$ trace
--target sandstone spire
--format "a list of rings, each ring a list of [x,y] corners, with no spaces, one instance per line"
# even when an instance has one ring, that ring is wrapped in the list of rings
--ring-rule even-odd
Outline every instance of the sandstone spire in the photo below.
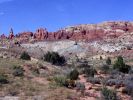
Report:
[[[9,35],[9,39],[12,39],[14,36],[13,29],[11,27]]]

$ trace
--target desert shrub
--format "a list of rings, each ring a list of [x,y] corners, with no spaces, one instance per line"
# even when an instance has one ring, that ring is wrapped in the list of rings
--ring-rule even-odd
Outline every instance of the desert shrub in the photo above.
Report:
[[[76,86],[75,81],[76,80],[67,79],[64,86],[71,88],[74,88]]]
[[[5,84],[9,83],[9,82],[6,75],[2,74],[0,74],[0,84]]]
[[[109,75],[110,79],[119,79],[125,76],[125,74],[117,70],[111,70],[110,73],[110,77]]]
[[[105,74],[109,72],[110,69],[108,65],[104,65],[100,67],[100,70],[103,72],[101,73],[105,73]]]
[[[108,57],[106,61],[107,66],[108,65],[111,65],[111,59]]]
[[[90,68],[91,66],[85,63],[81,64],[76,67],[83,69],[81,68]]]
[[[102,100],[118,100],[118,99],[116,91],[108,89],[105,87],[103,88],[102,88],[101,92],[102,96]]]
[[[57,52],[47,52],[44,56],[43,60],[51,63],[55,65],[61,65],[65,64],[66,61],[64,56],[60,56]]]
[[[85,86],[84,83],[78,82],[76,82],[76,89],[79,90],[84,91],[85,90]]]
[[[99,78],[89,77],[87,80],[87,82],[89,82],[93,84],[101,84],[101,82]]]
[[[125,88],[125,92],[129,95],[133,97],[133,81],[126,81]]]
[[[128,73],[131,68],[130,66],[125,64],[122,57],[120,56],[118,57],[117,58],[117,59],[114,65],[113,64],[113,69],[115,69],[119,70],[119,71],[124,73]]]
[[[65,76],[57,76],[52,79],[56,82],[56,84],[59,86],[66,86],[67,83],[66,82],[67,80]]]
[[[133,74],[133,70],[132,68],[129,72],[129,74]]]
[[[20,57],[20,59],[27,60],[31,60],[31,59],[30,55],[26,52],[23,52]]]
[[[70,80],[77,80],[78,79],[79,73],[77,69],[72,70],[69,74],[68,77]]]
[[[24,75],[24,69],[20,66],[14,66],[13,69],[13,73],[11,73],[15,76],[19,76],[20,77]]]
[[[88,77],[94,77],[94,75],[98,72],[92,67],[87,67],[89,68],[84,68],[83,73]]]
[[[114,79],[110,79],[106,81],[106,85],[111,86],[115,85],[115,86],[119,88],[119,87],[123,86],[124,83],[123,80]]]

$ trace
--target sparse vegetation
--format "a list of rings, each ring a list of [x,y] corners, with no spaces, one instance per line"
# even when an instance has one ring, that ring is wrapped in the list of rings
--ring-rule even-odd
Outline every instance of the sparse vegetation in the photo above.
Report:
[[[77,80],[79,75],[79,73],[77,69],[73,69],[75,70],[72,70],[68,76],[69,79],[73,80]]]
[[[6,75],[2,74],[0,74],[0,84],[5,84],[9,83],[9,82]]]
[[[109,65],[105,65],[104,63],[104,65],[100,67],[100,71],[105,74],[107,74],[109,71],[110,70]]]
[[[22,77],[24,74],[24,69],[20,66],[14,66],[13,69],[13,73],[11,73],[15,76]]]
[[[122,57],[120,56],[118,56],[116,61],[114,65],[113,64],[113,68],[119,70],[120,72],[127,73],[130,71],[131,67],[130,66],[125,64]]]
[[[100,79],[98,78],[90,77],[86,80],[89,82],[93,84],[101,84]]]
[[[26,52],[25,51],[21,54],[20,59],[27,60],[31,60],[31,59],[30,55]]]
[[[61,65],[65,64],[66,60],[65,62],[65,57],[64,56],[60,56],[57,52],[48,52],[44,55],[43,60],[51,63],[55,65]]]
[[[66,82],[67,78],[64,76],[57,76],[52,79],[56,82],[56,84],[59,86],[66,86]]]
[[[116,91],[108,89],[105,87],[101,90],[102,98],[102,100],[118,100],[118,98],[116,92]]]
[[[82,91],[86,90],[85,89],[85,87],[84,83],[78,82],[76,84],[76,89]]]
[[[108,65],[111,65],[111,59],[108,57],[106,61],[107,66]]]
[[[84,67],[83,73],[88,77],[94,77],[94,75],[98,72],[92,67],[86,67],[85,69]]]

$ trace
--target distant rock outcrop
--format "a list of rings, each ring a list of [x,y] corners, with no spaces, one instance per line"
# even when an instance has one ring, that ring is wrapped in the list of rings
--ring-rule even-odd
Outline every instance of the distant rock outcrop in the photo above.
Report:
[[[73,26],[58,30],[59,31],[53,32],[48,32],[45,27],[43,30],[43,28],[37,29],[37,31],[35,33],[31,32],[23,32],[16,35],[16,37],[20,38],[24,40],[30,40],[31,36],[34,40],[38,41],[49,40],[62,40],[67,39],[77,41],[93,41],[97,40],[112,39],[117,38],[122,35],[128,33],[132,34],[133,32],[133,22],[125,22],[119,21],[117,22],[114,21],[110,22],[106,22],[98,24],[84,24]],[[11,29],[9,37],[9,39],[12,39],[14,36],[13,29]]]
[[[105,23],[95,24],[91,24],[79,25],[65,28],[52,33],[47,32],[45,29],[38,30],[38,32],[36,32],[38,35],[37,39],[44,40],[59,40],[68,39],[77,41],[81,40],[88,41],[99,40],[103,40],[104,38],[108,38],[112,39],[113,38],[117,38],[122,35],[126,33],[132,33],[133,31],[133,23],[131,22],[103,22]]]
[[[9,39],[13,39],[14,35],[13,29],[11,28],[9,36]]]
[[[48,31],[45,29],[41,28],[39,29],[38,29],[34,35],[34,38],[38,40],[44,40],[48,38]]]

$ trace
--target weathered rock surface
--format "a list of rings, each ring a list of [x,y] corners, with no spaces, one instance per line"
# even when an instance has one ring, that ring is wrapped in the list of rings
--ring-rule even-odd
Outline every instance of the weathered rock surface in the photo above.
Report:
[[[120,36],[124,34],[129,34],[127,33],[133,34],[133,22],[125,22],[119,21],[117,22],[113,21],[111,22],[105,22],[98,24],[83,24],[75,26],[68,27],[57,31],[55,32],[48,32],[45,27],[45,29],[42,28],[38,29],[37,30],[35,33],[31,32],[23,32],[16,35],[16,37],[18,37],[24,40],[27,39],[31,38],[32,36],[35,40],[39,41],[46,40],[61,40],[68,39],[78,41],[84,40],[85,41],[89,41],[102,40],[106,38],[112,39],[117,38]],[[13,29],[11,29],[9,37],[11,40],[14,36],[13,31]]]
[[[60,50],[56,50],[61,53],[68,52],[72,51],[71,52],[80,50],[83,51],[82,48],[86,47],[87,45],[93,47],[99,51],[99,50],[107,52],[114,52],[129,48],[133,49],[133,22],[124,22],[120,21],[116,22],[112,21],[113,22],[105,22],[98,24],[83,24],[75,26],[68,27],[63,29],[61,29],[55,32],[48,32],[47,29],[42,29],[44,28],[37,29],[35,33],[31,32],[24,32],[20,33],[15,36],[15,40],[19,41],[19,43],[34,43],[38,41],[51,41],[55,42],[55,44],[50,46],[50,42],[46,43],[43,42],[35,45],[42,46],[45,44],[45,46],[43,47],[38,47],[41,48],[40,52],[43,49],[47,50],[46,49],[55,51],[56,49],[62,48]],[[80,42],[84,42],[85,43],[82,47],[77,45],[76,47],[73,43],[72,46],[69,42],[69,47],[66,46],[65,42],[62,41],[67,40],[68,40],[80,43]],[[56,40],[57,41],[61,41],[61,44],[56,44]],[[13,34],[13,30],[11,30],[10,35]],[[5,45],[5,41],[0,44]],[[5,38],[4,34],[1,38]],[[8,44],[10,45],[11,41],[10,40]],[[62,47],[64,46],[66,48],[63,48]],[[11,42],[14,43],[14,42],[15,41]],[[34,48],[37,49],[39,48]],[[85,48],[84,50],[86,50]],[[87,44],[88,43],[90,44]]]

